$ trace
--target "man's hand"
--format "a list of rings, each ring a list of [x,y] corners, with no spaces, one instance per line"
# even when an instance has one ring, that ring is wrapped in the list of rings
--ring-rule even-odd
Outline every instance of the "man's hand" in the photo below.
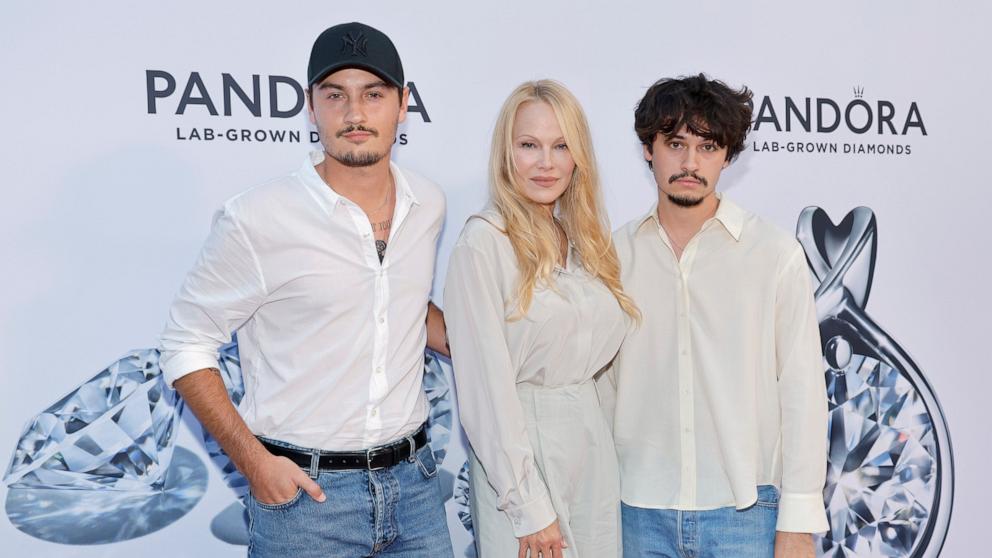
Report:
[[[562,549],[568,548],[560,532],[558,520],[555,520],[551,525],[535,533],[519,538],[519,549],[518,558],[563,558]]]
[[[774,558],[815,558],[815,549],[812,535],[808,533],[799,533],[776,531]]]
[[[275,505],[286,503],[295,498],[297,490],[301,489],[317,502],[324,502],[326,497],[319,485],[312,479],[296,464],[287,458],[264,452],[251,465],[246,473],[252,493],[257,501],[267,505]]]
[[[213,435],[238,469],[247,478],[255,498],[263,504],[276,504],[288,502],[294,498],[298,488],[303,488],[315,501],[322,502],[326,499],[319,486],[297,465],[287,458],[274,456],[259,442],[248,428],[231,402],[219,373],[216,369],[201,369],[177,379],[174,386],[197,417],[205,429]]]

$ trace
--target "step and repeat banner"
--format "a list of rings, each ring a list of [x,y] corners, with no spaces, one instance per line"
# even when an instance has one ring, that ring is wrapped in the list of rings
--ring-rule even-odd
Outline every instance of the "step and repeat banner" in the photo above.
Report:
[[[657,78],[701,72],[755,92],[755,124],[745,152],[725,173],[717,189],[796,235],[806,251],[818,301],[830,419],[828,476],[823,498],[832,530],[816,541],[821,556],[897,557],[980,556],[990,553],[981,533],[992,488],[986,477],[990,421],[984,413],[992,384],[982,348],[990,313],[987,217],[992,204],[986,173],[992,121],[986,99],[992,80],[981,59],[992,43],[984,28],[992,7],[976,1],[948,7],[932,2],[844,2],[813,6],[785,2],[680,4],[663,2],[412,2],[355,7],[316,1],[277,3],[251,0],[237,3],[25,3],[0,7],[2,69],[0,154],[4,173],[0,211],[0,375],[0,454],[4,455],[0,533],[5,556],[240,556],[246,552],[245,481],[161,377],[155,345],[172,298],[207,234],[213,212],[231,195],[296,168],[318,140],[304,109],[303,85],[311,42],[326,26],[358,19],[390,34],[402,56],[411,93],[410,115],[399,131],[393,158],[435,181],[447,192],[448,214],[439,249],[434,298],[440,301],[448,254],[466,218],[485,204],[489,137],[500,103],[520,81],[548,77],[564,82],[585,105],[593,132],[609,215],[614,229],[648,210],[656,191],[632,128],[634,104]],[[427,353],[425,367],[433,444],[442,464],[449,526],[457,556],[473,556],[464,438],[459,425],[449,362]],[[223,375],[235,403],[244,395],[236,341],[222,350]]]

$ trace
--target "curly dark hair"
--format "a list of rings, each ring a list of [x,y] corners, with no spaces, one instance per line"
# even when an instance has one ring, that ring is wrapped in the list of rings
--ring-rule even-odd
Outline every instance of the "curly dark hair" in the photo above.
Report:
[[[752,125],[753,93],[745,86],[737,92],[721,81],[709,79],[705,74],[661,79],[651,86],[635,108],[635,131],[650,153],[657,134],[667,137],[675,134],[685,126],[691,133],[715,142],[718,146],[727,148],[726,161],[732,161],[744,148],[744,141]]]

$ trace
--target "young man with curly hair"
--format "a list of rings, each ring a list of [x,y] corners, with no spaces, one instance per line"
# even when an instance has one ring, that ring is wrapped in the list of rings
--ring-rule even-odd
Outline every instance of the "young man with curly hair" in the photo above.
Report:
[[[635,128],[658,187],[657,205],[618,231],[615,237],[624,287],[643,313],[643,322],[629,333],[613,367],[616,384],[615,439],[621,466],[623,541],[627,556],[804,558],[814,556],[813,533],[827,530],[822,491],[825,479],[827,410],[817,319],[804,253],[795,238],[715,192],[721,174],[742,150],[751,125],[752,95],[747,88],[736,90],[702,75],[658,81],[649,89],[635,110]]]

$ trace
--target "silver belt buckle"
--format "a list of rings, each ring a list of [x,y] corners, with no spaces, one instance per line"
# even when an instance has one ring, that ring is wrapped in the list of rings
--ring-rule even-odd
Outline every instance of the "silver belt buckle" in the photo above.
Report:
[[[386,466],[378,467],[373,467],[372,464],[373,455],[376,450],[381,448],[370,448],[366,450],[367,470],[372,471],[381,470],[387,468]],[[383,455],[381,453],[377,455]]]

